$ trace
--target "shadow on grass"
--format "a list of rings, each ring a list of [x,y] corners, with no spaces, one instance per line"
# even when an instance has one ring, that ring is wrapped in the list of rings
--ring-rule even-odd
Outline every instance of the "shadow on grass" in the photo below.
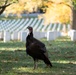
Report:
[[[38,69],[34,70],[33,69],[33,59],[32,61],[31,57],[27,56],[26,55],[25,51],[21,50],[18,51],[0,51],[0,75],[48,75],[46,74],[51,75],[49,74],[56,75],[74,75],[76,73],[74,69],[76,68],[76,66],[75,68],[76,64],[70,63],[65,63],[55,62],[51,62],[53,63],[53,67],[51,68],[45,68],[45,64],[41,61],[39,61],[38,66],[39,64]]]
[[[75,43],[70,41],[68,38],[60,38],[54,41],[50,41],[48,42],[44,39],[42,39],[42,40],[45,44],[47,48],[49,54],[49,58],[52,62],[53,66],[52,68],[45,68],[46,65],[41,61],[38,62],[38,69],[34,70],[33,69],[33,59],[29,56],[27,56],[25,50],[24,43],[20,42],[12,42],[6,43],[0,42],[0,49],[3,48],[4,48],[4,50],[0,50],[0,75],[48,75],[46,74],[51,75],[75,75],[76,73],[76,58],[75,60],[76,54],[76,50],[75,52],[76,48]],[[24,48],[24,50],[13,50],[9,49],[8,51],[8,48],[13,48],[11,49],[17,48],[19,49]],[[53,44],[52,45],[52,46],[49,45]]]
[[[0,41],[0,48],[14,48],[21,47],[25,47],[25,42],[16,41],[12,41],[4,43],[3,41]]]

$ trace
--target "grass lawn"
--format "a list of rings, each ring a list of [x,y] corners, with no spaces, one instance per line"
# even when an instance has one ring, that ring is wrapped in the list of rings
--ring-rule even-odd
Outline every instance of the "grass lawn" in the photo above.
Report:
[[[39,61],[38,64],[38,69],[34,70],[33,69],[33,60],[30,56],[26,55],[25,47],[25,43],[23,42],[13,41],[6,43],[2,43],[4,42],[0,41],[0,75],[76,75],[76,45],[75,47],[76,43],[76,42],[74,42],[70,41],[70,38],[68,37],[63,37],[59,38],[54,41],[46,41],[46,39],[41,39],[42,42],[44,42],[47,48],[49,56],[50,61],[52,62],[53,66],[52,68],[45,68],[46,65],[45,65],[43,61]]]

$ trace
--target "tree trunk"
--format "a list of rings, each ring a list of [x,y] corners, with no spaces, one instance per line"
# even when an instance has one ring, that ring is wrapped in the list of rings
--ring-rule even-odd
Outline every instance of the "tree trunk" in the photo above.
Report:
[[[73,16],[73,17],[71,29],[76,30],[76,10],[74,9],[72,10]]]

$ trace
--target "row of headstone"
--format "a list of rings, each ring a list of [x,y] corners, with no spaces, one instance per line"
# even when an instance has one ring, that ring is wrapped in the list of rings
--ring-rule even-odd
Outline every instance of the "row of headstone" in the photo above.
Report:
[[[26,41],[27,32],[19,32],[21,33],[15,32],[11,34],[10,32],[4,31],[4,37],[3,38],[4,42],[9,42],[11,40],[15,40]]]
[[[14,28],[9,31],[12,32],[17,30],[15,29],[18,29],[21,25],[23,23],[24,19],[19,23],[14,27]]]
[[[27,32],[16,32],[12,33],[12,34],[6,31],[2,32],[0,32],[0,39],[3,39],[5,43],[6,42],[7,42],[11,40],[15,40],[26,41]],[[47,32],[34,32],[34,37],[38,39],[40,39],[46,37],[47,39],[47,41],[52,40],[54,40],[58,37],[62,36],[61,33],[62,32],[56,31],[49,31]],[[76,41],[76,30],[71,30],[68,32],[68,36],[70,36],[72,41]]]
[[[10,32],[19,31],[25,31],[27,27],[28,26],[32,26],[35,31],[46,31],[51,30],[52,31],[57,30],[58,31],[65,30],[66,26],[65,28],[65,25],[60,24],[56,23],[54,24],[50,23],[49,25],[44,25],[43,21],[44,23],[44,20],[42,19],[34,18],[28,19],[29,18],[25,19],[21,19],[15,20],[17,19],[11,20],[6,21],[6,20],[0,23],[0,31],[4,31],[5,30]],[[67,30],[70,29],[70,25],[67,25]]]
[[[32,24],[33,18],[31,18],[29,22],[23,27],[22,31],[25,31],[28,26]]]
[[[29,20],[30,19],[26,19],[25,23],[24,21],[23,24],[20,25],[15,31],[19,32],[20,31],[24,28]]]
[[[11,40],[16,40],[25,41],[26,40],[27,32],[14,32],[13,34],[9,34],[11,33],[4,31],[6,32],[0,32],[0,39],[4,39],[4,42],[7,42]],[[38,39],[46,37],[48,42],[50,40],[55,40],[57,37],[62,36],[62,33],[58,31],[49,31],[47,32],[34,32],[34,37]],[[71,30],[68,32],[68,36],[70,36],[72,41],[76,41],[76,30]]]
[[[22,31],[24,32],[15,32],[11,34],[10,32],[4,31],[4,33],[0,33],[0,37],[1,35],[0,39],[2,39],[3,37],[4,42],[9,42],[11,40],[19,40],[25,42],[26,40],[27,34],[29,33]],[[40,39],[46,37],[48,42],[50,40],[54,40],[58,37],[61,36],[61,33],[57,31],[50,31],[46,32],[34,32],[34,36],[36,39]]]

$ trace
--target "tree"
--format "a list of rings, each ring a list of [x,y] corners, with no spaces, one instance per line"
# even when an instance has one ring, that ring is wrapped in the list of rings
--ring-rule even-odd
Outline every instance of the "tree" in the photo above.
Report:
[[[74,30],[76,30],[76,0],[72,0],[72,5],[73,3],[72,10],[72,14],[73,18],[72,16],[71,28]]]
[[[5,2],[5,0],[1,0],[0,7],[0,15],[5,11],[6,7],[10,6],[13,2],[14,4],[14,2],[10,0],[6,0]],[[10,3],[9,4],[9,2],[10,2]]]
[[[69,6],[68,2],[54,2],[51,1],[47,2],[48,9],[47,7],[46,11],[47,10],[45,14],[44,15],[46,20],[50,22],[49,23],[51,22],[54,23],[52,22],[56,23],[55,22],[68,23],[70,22],[70,16],[71,12],[70,5]],[[50,16],[50,17],[49,18],[49,16]]]
[[[37,8],[41,6],[42,4],[42,0],[18,0],[18,2],[12,4],[6,8],[5,13],[6,11],[6,16],[11,13],[14,14],[18,14],[16,15],[21,16],[19,15],[25,11],[28,13],[30,13],[34,11],[37,11]],[[12,9],[12,10],[11,11],[11,9]]]
[[[60,22],[64,24],[65,23],[67,23],[71,21],[71,27],[74,29],[76,29],[76,27],[75,22],[76,24],[75,20],[76,16],[75,18],[76,14],[76,9],[75,11],[76,5],[76,0],[1,0],[0,7],[0,14],[2,14],[6,8],[7,14],[11,13],[16,14],[19,16],[20,16],[20,13],[24,13],[22,12],[27,11],[27,13],[35,11],[37,11],[37,9],[42,7],[44,11],[45,8],[46,12],[44,15],[42,15],[42,17],[46,18],[45,19],[46,24],[47,23],[54,22]],[[73,10],[72,8],[72,3],[74,7]],[[72,15],[71,17],[72,14],[73,13],[73,21],[72,19]],[[71,8],[73,11],[72,13]],[[41,15],[39,16],[41,17]],[[52,17],[49,17],[50,16]]]

